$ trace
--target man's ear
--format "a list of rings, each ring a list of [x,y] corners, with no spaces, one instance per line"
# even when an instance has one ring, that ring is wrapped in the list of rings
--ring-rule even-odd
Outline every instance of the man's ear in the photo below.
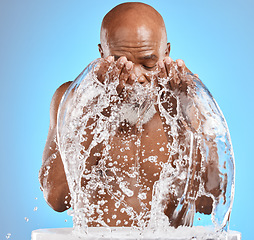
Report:
[[[101,44],[98,44],[98,48],[102,59],[104,56],[104,55]]]
[[[169,56],[171,48],[171,47],[170,43],[167,43],[167,47],[165,53],[166,56]]]

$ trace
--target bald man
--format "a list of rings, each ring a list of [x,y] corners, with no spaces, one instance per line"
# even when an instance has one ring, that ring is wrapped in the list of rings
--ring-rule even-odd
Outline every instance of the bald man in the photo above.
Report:
[[[167,86],[173,90],[186,91],[186,86],[191,83],[185,78],[185,72],[189,72],[182,60],[173,61],[169,56],[170,50],[170,43],[167,42],[167,36],[164,22],[161,16],[155,9],[148,5],[141,3],[125,3],[119,5],[114,8],[104,17],[101,28],[99,50],[102,59],[100,67],[97,73],[98,80],[104,83],[107,70],[114,65],[114,69],[110,77],[112,79],[119,78],[119,84],[117,90],[120,96],[122,94],[126,84],[132,85],[135,81],[145,85],[155,81],[151,79],[151,71],[157,70],[156,78],[167,78],[171,72],[171,79]],[[110,143],[112,151],[110,153],[116,161],[116,167],[123,170],[117,174],[122,178],[129,183],[129,188],[135,193],[131,196],[125,196],[125,202],[137,212],[142,212],[144,208],[149,211],[151,207],[152,191],[154,183],[158,180],[161,169],[161,164],[145,161],[153,149],[153,155],[158,156],[158,161],[162,163],[166,163],[168,159],[168,153],[161,151],[160,148],[170,142],[166,135],[161,133],[163,130],[163,122],[158,111],[153,111],[149,116],[143,126],[144,130],[141,140],[145,154],[140,160],[140,179],[141,183],[145,183],[146,188],[152,189],[148,193],[146,199],[142,200],[142,208],[138,196],[140,189],[140,184],[128,176],[132,171],[134,164],[131,160],[136,148],[134,141],[130,140],[128,144],[129,151],[122,153],[119,149],[123,144],[122,138],[126,136],[119,129],[119,134],[112,139]],[[70,207],[70,195],[65,173],[60,153],[58,149],[57,130],[57,114],[60,102],[63,95],[72,82],[67,82],[58,88],[53,97],[50,108],[50,126],[47,140],[43,155],[43,161],[39,177],[44,196],[48,204],[55,210],[60,212],[64,211]],[[134,223],[129,222],[129,216],[125,213],[118,211],[116,219],[112,218],[115,201],[107,194],[103,197],[106,203],[105,206],[110,211],[104,213],[103,218],[109,226],[130,226]],[[210,215],[212,208],[212,199],[205,197],[200,197],[196,203],[196,211]],[[183,224],[182,219],[171,220],[172,216],[177,204],[175,199],[169,197],[167,206],[165,212],[171,221],[173,226],[178,226]],[[209,182],[209,191],[214,192],[218,191],[218,181],[215,176],[214,181]],[[133,132],[137,127],[135,121],[131,122],[126,116],[126,122],[132,126]],[[98,159],[91,155],[89,158],[89,163],[98,164]],[[124,155],[128,157],[128,163],[124,163]],[[103,151],[98,148],[93,151]],[[98,201],[95,196],[92,201]],[[110,222],[105,220],[110,218]],[[174,106],[174,99],[172,103]]]

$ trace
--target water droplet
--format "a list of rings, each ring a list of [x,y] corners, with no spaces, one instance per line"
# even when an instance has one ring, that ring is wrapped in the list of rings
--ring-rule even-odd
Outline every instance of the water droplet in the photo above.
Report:
[[[121,203],[120,202],[116,202],[115,205],[116,208],[119,208]]]
[[[138,148],[141,144],[141,143],[140,139],[136,139],[138,140],[134,143]]]
[[[26,222],[30,221],[28,220],[30,219],[26,217],[24,218]]]
[[[144,193],[139,193],[138,196],[139,199],[143,200],[147,198],[145,191]]]
[[[11,237],[11,233],[9,233],[6,235],[6,239],[9,239]]]

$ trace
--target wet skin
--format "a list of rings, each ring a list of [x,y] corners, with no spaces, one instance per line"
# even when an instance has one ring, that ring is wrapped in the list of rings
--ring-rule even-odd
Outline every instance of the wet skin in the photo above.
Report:
[[[186,67],[182,60],[173,61],[169,56],[170,50],[170,45],[167,41],[166,37],[164,24],[162,18],[149,7],[133,3],[134,10],[126,11],[127,4],[111,14],[109,17],[104,19],[101,31],[101,44],[99,44],[99,50],[102,58],[100,67],[97,73],[98,79],[103,83],[109,66],[115,66],[110,76],[110,79],[119,78],[119,84],[117,90],[120,96],[127,84],[131,85],[136,81],[142,84],[149,84],[153,81],[155,86],[159,86],[158,78],[169,78],[168,88],[182,92],[186,91],[186,86],[193,84],[186,77],[186,72],[190,72]],[[145,150],[144,156],[140,156],[139,170],[141,178],[139,180],[128,177],[136,163],[131,160],[136,151],[135,140],[135,136],[132,140],[129,135],[119,130],[119,134],[112,138],[110,144],[112,149],[110,154],[116,158],[118,157],[115,167],[122,170],[118,176],[123,177],[125,181],[129,182],[129,188],[134,192],[133,196],[125,198],[128,205],[132,206],[136,212],[141,212],[140,201],[138,197],[139,190],[144,187],[152,189],[154,182],[158,180],[161,169],[161,165],[157,163],[153,163],[144,160],[151,155],[157,155],[160,162],[165,163],[168,159],[168,152],[158,150],[167,144],[170,140],[163,131],[164,123],[158,111],[151,120],[143,126],[144,130],[141,139],[142,145]],[[56,131],[57,119],[57,112],[61,98],[71,82],[62,85],[56,92],[53,97],[50,109],[50,128],[43,156],[43,162],[40,174],[40,180],[45,199],[52,208],[57,211],[64,211],[69,208],[69,200],[70,202],[69,190],[60,154],[57,147]],[[112,210],[104,215],[105,223],[108,218],[112,220],[107,223],[111,226],[115,226],[117,220],[121,220],[119,226],[124,225],[128,227],[131,223],[128,216],[124,213],[120,213],[117,209],[117,219],[112,219]],[[209,214],[211,212],[212,204],[211,200],[207,198],[200,198],[196,207],[198,211]],[[175,208],[175,199],[169,199],[167,208],[165,211],[170,218]],[[105,206],[109,209],[114,209],[115,200],[108,195],[103,197],[107,202]],[[87,166],[88,170],[98,163],[98,159],[91,154],[88,160],[89,164]],[[150,190],[146,199],[142,201],[147,211],[150,209],[150,203],[152,196]],[[129,138],[128,146],[129,150],[123,153],[119,150],[126,145],[124,139]],[[94,204],[102,198],[94,191],[93,198]],[[211,187],[211,192],[218,187],[218,180],[215,180],[215,185]],[[134,124],[131,128],[138,138],[137,128]],[[182,224],[181,219],[177,219],[173,225],[177,226]],[[102,151],[99,146],[93,150],[96,152]],[[152,79],[150,74],[156,70],[156,74]],[[129,162],[124,161],[124,155],[128,156]],[[116,191],[118,187],[117,184],[112,184]],[[50,171],[45,175],[48,166],[50,166]],[[89,146],[89,139],[83,146]],[[185,127],[183,127],[181,131],[184,136]],[[150,12],[154,18],[148,17]],[[200,163],[200,155],[196,160]],[[112,175],[109,170],[107,173],[108,176]],[[55,153],[54,160],[51,156]],[[124,19],[124,21],[117,21],[120,19]],[[128,171],[128,175],[123,173]],[[136,16],[138,11],[139,17]]]

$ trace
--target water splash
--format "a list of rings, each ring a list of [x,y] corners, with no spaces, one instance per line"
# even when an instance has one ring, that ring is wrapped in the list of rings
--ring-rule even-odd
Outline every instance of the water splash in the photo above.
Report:
[[[9,233],[6,235],[6,239],[10,239],[11,235],[11,233]]]
[[[159,86],[154,86],[153,82],[144,86],[136,82],[131,86],[126,86],[121,96],[117,94],[118,79],[111,80],[106,78],[104,85],[97,80],[95,73],[100,64],[100,60],[96,60],[88,66],[72,84],[66,92],[61,102],[58,114],[58,135],[59,147],[64,166],[71,195],[71,210],[68,211],[73,217],[74,230],[86,233],[89,226],[102,226],[106,227],[119,226],[133,227],[141,229],[148,228],[154,231],[166,231],[168,227],[191,226],[212,226],[215,231],[219,231],[227,229],[233,199],[234,187],[234,157],[230,138],[226,122],[217,104],[205,86],[192,74],[186,74],[186,78],[193,83],[184,91],[178,90],[171,90],[168,86],[169,79],[159,79]]]

